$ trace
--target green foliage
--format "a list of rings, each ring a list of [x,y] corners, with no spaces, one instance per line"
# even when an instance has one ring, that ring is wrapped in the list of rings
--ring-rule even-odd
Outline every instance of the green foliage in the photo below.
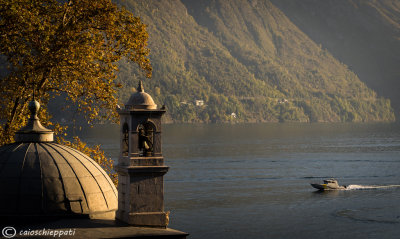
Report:
[[[394,115],[389,101],[377,98],[376,94],[365,86],[349,68],[335,59],[330,53],[313,42],[297,28],[273,5],[268,1],[257,1],[256,7],[254,1],[193,0],[169,1],[146,1],[120,0],[120,4],[141,17],[148,26],[152,64],[154,68],[152,81],[145,82],[146,89],[159,104],[165,104],[169,115],[167,118],[175,122],[228,122],[299,121],[303,122],[380,121],[394,121]],[[139,74],[134,67],[118,73],[122,84],[129,86],[120,90],[120,102],[127,102],[129,88],[137,84]],[[203,100],[205,105],[200,107],[195,105],[195,100]],[[236,118],[232,117],[232,113],[236,114]]]

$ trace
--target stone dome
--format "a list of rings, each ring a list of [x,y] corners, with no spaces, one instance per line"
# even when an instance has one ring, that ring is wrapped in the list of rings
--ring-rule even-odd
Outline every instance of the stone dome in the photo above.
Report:
[[[157,109],[157,106],[151,96],[145,92],[144,93],[144,89],[142,81],[140,81],[137,90],[137,92],[133,93],[129,99],[127,105],[126,103],[126,108],[129,109]]]
[[[30,103],[31,116],[26,127],[17,132],[15,143],[5,145],[0,148],[0,217],[14,217],[37,216],[41,217],[54,216],[86,215],[95,219],[114,219],[118,205],[117,190],[105,171],[93,160],[81,152],[72,148],[52,142],[53,132],[41,126],[37,118],[38,103]]]

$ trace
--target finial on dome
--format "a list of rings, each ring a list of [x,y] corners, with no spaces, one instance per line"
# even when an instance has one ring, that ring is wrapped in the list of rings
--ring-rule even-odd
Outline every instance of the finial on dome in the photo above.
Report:
[[[144,92],[144,89],[142,80],[140,80],[139,83],[137,90],[139,92]]]
[[[37,115],[40,108],[40,105],[38,101],[34,100],[34,97],[33,100],[29,102],[28,107],[31,113],[26,126],[22,128],[18,131],[16,132],[15,139],[17,142],[49,142],[53,141],[53,132],[50,130],[42,126]]]
[[[38,119],[37,115],[40,108],[40,106],[39,102],[34,99],[33,100],[29,102],[28,107],[28,108],[30,111],[31,112],[30,119]]]

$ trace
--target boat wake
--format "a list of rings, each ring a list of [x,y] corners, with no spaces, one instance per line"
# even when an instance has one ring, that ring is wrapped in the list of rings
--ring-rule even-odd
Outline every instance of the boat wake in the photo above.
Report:
[[[376,185],[349,185],[344,189],[347,190],[364,190],[381,189],[387,189],[396,188],[400,188],[400,185],[382,185],[384,186]]]

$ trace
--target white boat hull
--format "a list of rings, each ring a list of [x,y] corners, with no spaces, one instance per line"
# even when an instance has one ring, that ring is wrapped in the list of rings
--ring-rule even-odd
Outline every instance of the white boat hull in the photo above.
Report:
[[[332,179],[327,179],[329,180],[324,180],[324,182],[323,184],[311,183],[311,186],[319,190],[342,190],[346,189],[346,186],[339,186],[336,180]]]

